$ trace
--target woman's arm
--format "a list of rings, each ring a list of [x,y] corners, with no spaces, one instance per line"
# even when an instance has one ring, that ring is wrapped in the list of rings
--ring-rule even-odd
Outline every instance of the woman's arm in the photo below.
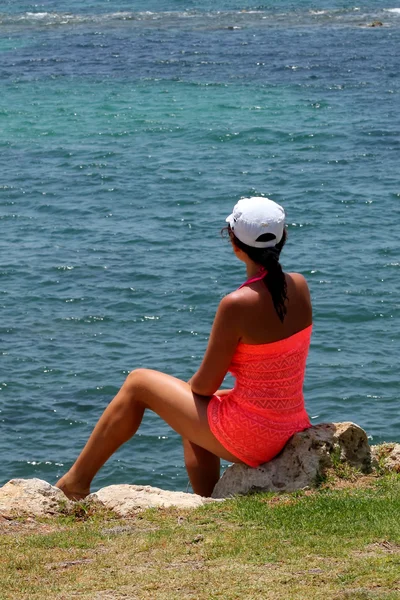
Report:
[[[215,392],[216,395],[220,396],[224,396],[231,393],[233,390],[233,388],[229,388],[231,389],[220,389]]]
[[[202,362],[198,370],[189,382],[194,393],[205,396],[211,396],[218,390],[227,372],[232,358],[241,337],[240,322],[241,304],[235,291],[222,299],[218,308],[211,331],[208,345]]]

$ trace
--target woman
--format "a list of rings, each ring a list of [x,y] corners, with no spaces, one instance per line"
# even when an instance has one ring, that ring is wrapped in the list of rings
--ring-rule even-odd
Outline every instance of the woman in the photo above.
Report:
[[[279,453],[293,434],[310,426],[304,403],[302,388],[311,333],[312,313],[308,287],[303,275],[283,272],[278,258],[286,240],[283,208],[267,198],[253,197],[240,200],[226,220],[234,254],[245,263],[248,278],[242,286],[222,299],[217,311],[206,352],[200,367],[188,383],[163,373],[145,369],[132,370],[116,396],[102,415],[75,464],[56,484],[69,498],[80,499],[88,495],[93,477],[110,456],[138,430],[146,408],[154,411],[183,437],[185,463],[194,493],[209,497],[220,475],[220,458],[236,463],[242,462],[255,467],[271,459]],[[234,390],[218,390],[229,369],[236,378]]]

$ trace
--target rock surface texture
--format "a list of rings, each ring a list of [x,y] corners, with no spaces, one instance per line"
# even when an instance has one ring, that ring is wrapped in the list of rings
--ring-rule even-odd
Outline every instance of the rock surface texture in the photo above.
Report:
[[[3,486],[0,490],[0,516],[8,518],[19,516],[41,516],[55,514],[59,512],[61,503],[70,504],[63,492],[57,488],[42,480],[38,479],[13,479]]]
[[[87,501],[99,502],[109,509],[114,511],[120,516],[124,517],[143,509],[154,507],[169,507],[173,506],[185,509],[192,508],[196,508],[211,500],[198,495],[181,492],[168,491],[149,486],[145,486],[122,484],[120,485],[113,485],[103,488],[87,497]]]
[[[257,491],[290,492],[308,487],[314,487],[326,468],[333,466],[335,461],[346,462],[366,473],[371,470],[371,451],[365,431],[353,423],[328,423],[317,425],[294,435],[279,455],[270,461],[257,468],[252,468],[242,464],[235,464],[227,469],[215,487],[212,496],[214,498],[224,498],[238,494],[245,494]]]
[[[400,474],[400,444],[396,443],[389,443],[371,447],[371,451],[374,461],[374,465],[377,467],[382,467],[387,470],[396,472]]]
[[[102,505],[123,517],[150,507],[168,507],[175,506],[182,509],[195,508],[213,500],[190,493],[167,491],[149,486],[123,485],[110,486],[103,488],[97,492],[90,495],[85,499],[85,503],[94,503]],[[61,490],[40,479],[13,479],[0,489],[0,518],[11,519],[20,516],[41,516],[57,514],[73,506],[73,502],[69,501]]]

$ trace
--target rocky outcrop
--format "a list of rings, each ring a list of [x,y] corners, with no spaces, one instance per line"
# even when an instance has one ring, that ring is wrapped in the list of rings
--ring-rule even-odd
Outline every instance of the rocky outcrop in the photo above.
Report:
[[[3,486],[0,490],[0,516],[10,518],[21,516],[39,516],[50,515],[58,513],[62,504],[66,505],[70,504],[63,492],[59,489],[40,479],[13,479]]]
[[[87,497],[87,501],[99,502],[107,508],[112,510],[120,516],[124,517],[143,509],[155,507],[170,507],[172,506],[184,509],[197,508],[211,500],[198,495],[181,492],[168,491],[149,486],[143,486],[123,484],[121,485],[113,485],[103,488]]]
[[[388,443],[370,447],[373,459],[374,467],[378,469],[400,473],[400,444],[396,443]]]
[[[293,436],[279,455],[269,462],[255,469],[239,464],[228,467],[214,489],[213,499],[203,498],[194,494],[167,491],[149,486],[127,485],[114,485],[103,488],[87,497],[85,503],[101,505],[124,517],[150,507],[169,507],[173,506],[183,509],[196,508],[206,503],[240,494],[245,494],[259,491],[288,492],[316,486],[323,476],[326,469],[330,467],[339,467],[343,462],[365,473],[371,472],[371,465],[379,472],[392,471],[400,473],[400,444],[384,444],[370,448],[365,431],[353,423],[328,423],[314,426]],[[23,516],[41,516],[55,514],[73,509],[74,504],[66,498],[62,491],[46,482],[38,479],[13,479],[0,489],[0,520]]]
[[[90,495],[85,499],[85,503],[99,504],[124,517],[144,509],[154,507],[169,507],[173,506],[183,509],[195,508],[213,500],[189,493],[168,491],[148,486],[124,485],[108,486]],[[38,516],[53,515],[72,508],[73,502],[69,501],[61,490],[40,479],[13,479],[0,489],[0,517],[11,519],[20,516]]]
[[[228,468],[216,485],[212,494],[213,498],[224,498],[238,494],[245,494],[257,491],[288,492],[315,486],[327,468],[334,466],[335,462],[347,462],[352,466],[366,473],[371,470],[371,451],[365,431],[353,423],[328,423],[314,426],[293,436],[280,454],[269,462],[264,464],[257,468],[251,468],[241,464],[236,464]]]

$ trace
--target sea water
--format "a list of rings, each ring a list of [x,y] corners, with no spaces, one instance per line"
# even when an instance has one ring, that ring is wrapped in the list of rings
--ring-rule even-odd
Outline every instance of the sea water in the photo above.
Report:
[[[36,3],[12,0],[0,2],[0,246],[0,485],[13,477],[39,477],[53,482],[72,464],[100,414],[133,367],[152,367],[188,380],[200,365],[218,301],[245,280],[245,271],[219,232],[234,203],[242,196],[263,194],[283,204],[287,212],[289,240],[281,258],[285,269],[299,271],[308,278],[314,304],[314,329],[305,385],[306,405],[313,422],[351,420],[365,428],[372,443],[400,439],[399,388],[399,149],[399,89],[400,8],[384,0],[362,2],[288,1],[255,3],[248,0],[188,1],[44,1]],[[112,483],[150,484],[169,489],[187,489],[180,438],[154,414],[147,414],[137,436],[119,450],[95,478],[94,489]]]

